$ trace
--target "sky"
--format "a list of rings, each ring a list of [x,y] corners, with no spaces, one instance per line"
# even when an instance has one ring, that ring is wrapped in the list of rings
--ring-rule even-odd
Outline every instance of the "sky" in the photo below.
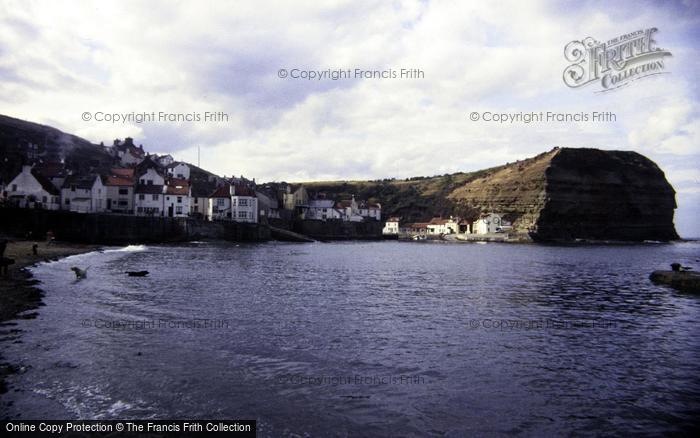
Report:
[[[476,170],[533,156],[557,146],[634,150],[657,162],[677,192],[676,226],[683,237],[700,236],[700,93],[697,82],[700,60],[700,1],[659,2],[576,2],[355,1],[235,2],[213,1],[0,1],[0,113],[49,125],[97,143],[130,136],[150,152],[170,153],[177,159],[196,163],[199,149],[202,167],[221,175],[241,175],[261,181],[400,178]],[[569,42],[590,37],[604,41],[648,27],[658,29],[653,39],[672,55],[664,58],[665,74],[646,77],[614,91],[600,93],[600,84],[570,89],[561,78],[568,64],[563,49]],[[484,113],[540,112],[569,113],[613,112],[615,121],[511,123],[484,121]],[[108,121],[108,114],[200,115],[199,121]],[[400,72],[402,68],[422,70],[421,78],[354,78],[355,70]],[[337,80],[293,78],[303,71],[321,71],[351,69],[352,77]],[[203,121],[204,112],[227,114],[227,121]],[[480,120],[470,120],[471,112],[478,112]]]

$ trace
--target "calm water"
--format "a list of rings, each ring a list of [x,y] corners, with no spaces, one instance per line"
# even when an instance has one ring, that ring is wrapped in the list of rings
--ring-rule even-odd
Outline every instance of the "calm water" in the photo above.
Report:
[[[700,268],[700,244],[562,247],[527,245],[375,242],[363,243],[242,245],[205,243],[176,246],[137,247],[78,256],[40,266],[33,271],[47,292],[37,317],[3,329],[2,347],[8,360],[25,368],[9,380],[10,392],[1,398],[3,416],[26,418],[257,418],[261,436],[430,436],[501,435],[669,433],[697,428],[700,410],[700,298],[650,284],[647,274],[676,260]],[[88,279],[76,283],[69,266],[90,267]],[[129,278],[123,271],[149,269],[149,278]]]

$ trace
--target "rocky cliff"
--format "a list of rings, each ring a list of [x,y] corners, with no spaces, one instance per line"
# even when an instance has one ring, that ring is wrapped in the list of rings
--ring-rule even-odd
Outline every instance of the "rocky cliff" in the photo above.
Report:
[[[675,192],[657,165],[647,158],[635,152],[590,149],[557,148],[529,159],[482,171],[400,181],[390,180],[367,182],[346,181],[307,184],[312,191],[324,191],[334,196],[348,196],[352,194],[382,202],[384,217],[394,215],[401,216],[403,221],[422,221],[434,216],[447,216],[452,214],[474,219],[481,213],[494,212],[500,213],[513,223],[515,231],[527,234],[535,240],[573,240],[577,239],[638,241],[649,240],[672,240],[678,238],[673,223]]]
[[[588,149],[556,148],[549,152],[528,160],[507,166],[472,181],[450,194],[456,202],[478,207],[482,211],[504,212],[513,222],[516,230],[530,233],[534,239],[549,240],[593,239],[598,240],[670,240],[678,238],[673,223],[675,192],[657,165],[647,158],[635,152]]]

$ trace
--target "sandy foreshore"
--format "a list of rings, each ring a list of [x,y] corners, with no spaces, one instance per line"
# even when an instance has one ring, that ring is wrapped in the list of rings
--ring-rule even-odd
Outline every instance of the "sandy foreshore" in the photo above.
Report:
[[[4,257],[14,259],[15,263],[9,266],[8,273],[0,273],[0,323],[2,327],[1,332],[6,333],[12,330],[12,323],[7,321],[20,317],[29,319],[33,315],[25,313],[40,306],[43,292],[35,286],[37,282],[26,268],[40,262],[55,260],[65,257],[97,250],[100,246],[57,242],[48,243],[29,240],[10,240],[6,248]],[[14,367],[10,364],[5,363],[0,353],[0,393],[4,393],[6,389],[4,379],[8,375],[14,372]],[[33,255],[32,246],[38,243],[37,254]]]

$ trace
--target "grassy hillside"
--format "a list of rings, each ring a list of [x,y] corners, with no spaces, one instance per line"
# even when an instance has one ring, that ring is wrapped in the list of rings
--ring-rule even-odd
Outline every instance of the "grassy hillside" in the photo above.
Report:
[[[473,219],[481,212],[495,210],[509,215],[511,220],[516,220],[524,213],[522,204],[535,202],[544,189],[544,172],[557,149],[526,160],[468,173],[463,172],[431,177],[417,177],[404,180],[391,179],[370,181],[328,181],[303,183],[311,193],[325,192],[334,198],[348,198],[353,195],[359,198],[381,203],[383,208],[383,217],[400,216],[402,220],[411,222],[428,220],[435,216],[457,215],[463,217]]]

